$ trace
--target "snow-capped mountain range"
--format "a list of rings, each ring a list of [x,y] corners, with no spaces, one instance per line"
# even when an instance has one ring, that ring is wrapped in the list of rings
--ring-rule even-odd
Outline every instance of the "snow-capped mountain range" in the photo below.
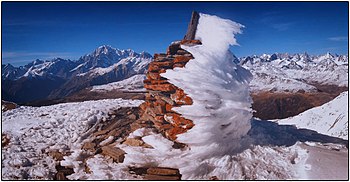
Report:
[[[334,85],[342,87],[348,87],[348,56],[344,55],[333,55],[329,53],[317,56],[312,56],[306,53],[299,54],[278,53],[274,54],[264,54],[260,56],[255,55],[241,58],[239,59],[233,58],[234,62],[239,62],[242,66],[251,71],[254,76],[250,84],[251,91],[256,92],[264,91],[283,92],[296,92],[301,91],[312,92],[316,92],[317,88],[313,85],[316,83],[323,85]],[[121,86],[124,82],[116,82],[114,83],[98,86],[102,88],[97,90],[103,91],[107,91],[124,87],[128,87],[127,85]],[[133,77],[133,83],[139,86],[143,85],[143,76]],[[91,90],[96,92],[96,88]],[[142,87],[136,87],[139,89]]]
[[[75,61],[58,58],[52,60],[48,60],[44,61],[38,59],[24,66],[15,67],[10,64],[2,65],[2,80],[16,80],[25,77],[43,77],[49,75],[60,77],[66,79],[76,75],[81,75],[94,72],[94,69],[99,68],[107,68],[113,66],[114,64],[123,65],[128,65],[128,67],[133,69],[137,72],[142,70],[148,62],[142,60],[148,60],[152,58],[150,54],[146,52],[137,53],[130,49],[124,50],[120,50],[107,45],[99,47],[91,53],[81,57]]]
[[[18,102],[26,102],[39,99],[63,97],[89,86],[109,83],[125,79],[137,74],[141,74],[145,72],[149,63],[152,59],[152,56],[146,52],[137,53],[131,49],[121,50],[105,45],[99,47],[91,53],[84,56],[75,61],[58,58],[51,60],[36,60],[24,66],[15,67],[10,64],[2,65],[2,74],[3,88],[2,86],[3,99]],[[43,88],[42,85],[48,86],[50,88]],[[41,85],[41,87],[32,87],[35,85]]]
[[[36,60],[24,66],[15,67],[10,64],[2,65],[2,77],[3,85],[2,89],[3,99],[16,102],[27,102],[35,100],[61,98],[76,92],[87,87],[106,84],[121,81],[138,74],[144,74],[149,64],[152,60],[152,56],[146,52],[137,53],[131,49],[123,50],[118,49],[105,45],[99,47],[91,53],[83,56],[75,61],[58,58],[51,60]],[[273,54],[265,54],[258,56],[256,55],[233,59],[237,62],[239,61],[241,65],[251,71],[254,77],[250,84],[252,92],[267,91],[296,92],[301,91],[314,92],[318,90],[312,83],[343,86],[348,86],[348,56],[328,53],[317,56],[313,56],[306,53],[297,54],[279,53]],[[138,76],[138,81],[141,85],[143,76]],[[42,88],[43,84],[47,88]]]
[[[240,58],[240,64],[251,72],[254,76],[254,78],[250,84],[252,92],[261,91],[281,91],[296,92],[301,90],[310,92],[317,91],[317,88],[312,84],[316,83],[324,85],[335,85],[348,87],[348,55],[333,55],[329,53],[318,56],[311,56],[306,53],[298,54],[286,54],[288,53],[280,54],[277,53],[272,55],[266,54],[259,56],[256,55]]]

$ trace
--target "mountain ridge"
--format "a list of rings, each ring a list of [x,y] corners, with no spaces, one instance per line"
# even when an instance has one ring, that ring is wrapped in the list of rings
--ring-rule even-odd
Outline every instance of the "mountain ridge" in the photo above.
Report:
[[[68,95],[76,92],[89,86],[98,85],[122,80],[137,74],[141,74],[145,72],[152,57],[149,53],[145,52],[138,53],[131,49],[121,50],[107,45],[99,46],[99,47],[92,52],[81,57],[77,60],[73,61],[69,59],[56,58],[51,60],[36,60],[23,66],[15,67],[10,64],[2,65],[2,80],[6,86],[2,87],[3,99],[20,103],[24,103],[34,101],[34,100],[63,98]],[[44,85],[51,85],[48,89],[41,87]],[[101,70],[109,70],[104,72],[98,72]],[[34,87],[30,86],[32,85],[37,85]],[[44,92],[41,90],[47,90]]]
[[[17,102],[29,102],[34,99],[28,98],[31,94],[25,94],[26,97],[21,96],[24,92],[21,86],[23,83],[30,93],[41,92],[40,88],[31,88],[30,82],[36,83],[36,85],[45,84],[51,85],[49,90],[44,93],[38,94],[42,97],[35,97],[35,100],[40,99],[53,99],[62,98],[88,87],[116,82],[126,79],[138,74],[144,74],[147,69],[148,65],[152,60],[152,55],[144,51],[138,53],[131,49],[122,50],[108,45],[101,45],[91,52],[82,56],[76,60],[57,58],[50,60],[42,60],[38,59],[24,66],[16,67],[10,64],[2,64],[2,79],[6,86],[1,89],[5,100]],[[328,52],[320,55],[310,55],[305,52],[303,53],[279,53],[254,55],[233,59],[238,63],[253,73],[254,78],[251,84],[252,92],[267,91],[297,92],[301,91],[314,92],[318,89],[309,83],[317,82],[330,85],[347,86],[348,64],[348,55],[342,55],[332,54]],[[53,84],[54,80],[59,80],[58,83]]]

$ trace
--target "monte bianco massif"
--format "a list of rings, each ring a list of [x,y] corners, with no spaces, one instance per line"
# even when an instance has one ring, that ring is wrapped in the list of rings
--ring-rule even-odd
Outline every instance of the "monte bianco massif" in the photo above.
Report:
[[[79,60],[73,61],[59,58],[48,61],[36,60],[24,66],[14,67],[10,64],[2,65],[2,90],[3,100],[6,100],[21,103],[25,103],[37,100],[61,98],[69,95],[87,87],[94,85],[99,85],[122,80],[138,74],[142,74],[146,71],[148,63],[152,60],[152,56],[148,52],[137,53],[130,49],[124,50],[115,49],[110,46],[101,46],[91,53],[81,57]]]
[[[169,69],[160,75],[187,93],[193,100],[193,105],[183,105],[173,110],[194,122],[194,126],[186,132],[178,135],[178,141],[186,144],[185,148],[175,147],[177,143],[168,139],[152,128],[140,127],[122,138],[115,138],[115,134],[102,139],[98,137],[109,131],[103,127],[106,122],[121,116],[112,113],[122,108],[139,106],[145,101],[133,99],[108,99],[91,101],[64,103],[41,107],[19,106],[14,109],[2,112],[3,133],[9,141],[6,147],[2,147],[2,178],[7,180],[20,179],[36,180],[41,179],[53,180],[58,172],[57,166],[72,169],[71,173],[65,177],[70,180],[142,180],[141,171],[130,173],[130,169],[154,166],[161,167],[160,173],[170,168],[179,170],[182,180],[208,180],[212,179],[227,180],[344,180],[348,179],[348,91],[344,92],[330,102],[306,111],[294,117],[275,120],[265,120],[253,117],[251,92],[267,91],[272,92],[318,92],[315,83],[320,83],[348,87],[348,56],[327,54],[319,56],[311,56],[306,53],[298,54],[268,54],[238,58],[232,54],[229,48],[237,44],[235,35],[241,33],[243,25],[229,20],[206,14],[200,14],[195,40],[200,40],[202,45],[180,47],[192,54],[193,58],[182,68]],[[139,54],[129,50],[124,51],[101,45],[95,52],[82,57],[77,61],[58,59],[50,61],[35,61],[25,66],[16,68],[8,64],[2,66],[3,94],[9,99],[16,97],[5,85],[24,84],[34,79],[36,83],[42,83],[46,80],[57,80],[58,85],[54,85],[42,95],[32,99],[51,97],[63,97],[83,88],[87,88],[97,94],[117,89],[128,91],[145,91],[143,84],[148,65],[152,60],[152,56],[144,52]],[[115,162],[114,159],[96,152],[107,145],[124,152],[123,162]],[[95,152],[83,149],[94,140],[100,140]],[[53,151],[64,154],[59,160],[52,156]],[[19,102],[29,102],[24,97]],[[124,122],[123,118],[113,125]],[[135,142],[127,145],[125,141]],[[98,130],[99,136],[92,131]]]

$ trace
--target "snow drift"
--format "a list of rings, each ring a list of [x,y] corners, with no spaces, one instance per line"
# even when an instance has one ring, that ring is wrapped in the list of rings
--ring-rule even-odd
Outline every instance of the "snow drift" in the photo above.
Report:
[[[313,108],[302,113],[294,117],[283,119],[278,121],[279,124],[290,124],[294,125],[299,128],[304,128],[313,130],[319,133],[332,136],[341,138],[347,140],[348,138],[348,92],[344,92],[331,101],[321,106]]]
[[[172,109],[181,114],[186,118],[190,119],[194,122],[195,126],[186,133],[178,135],[178,141],[189,144],[192,152],[198,156],[200,152],[212,155],[214,151],[218,151],[226,153],[228,149],[233,149],[239,147],[233,140],[238,139],[246,134],[250,128],[250,119],[252,118],[251,99],[249,94],[248,85],[253,76],[248,71],[235,63],[233,54],[229,50],[229,46],[237,44],[234,35],[241,32],[243,25],[215,16],[200,14],[199,22],[196,34],[196,38],[202,42],[202,45],[192,46],[181,46],[195,57],[188,62],[184,68],[175,68],[160,75],[169,79],[169,82],[182,89],[193,99],[193,105],[187,105]]]

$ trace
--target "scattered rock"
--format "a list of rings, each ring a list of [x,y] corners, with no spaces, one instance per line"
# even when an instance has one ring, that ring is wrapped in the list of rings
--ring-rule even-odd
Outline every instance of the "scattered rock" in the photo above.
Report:
[[[144,177],[145,180],[181,180],[181,177],[177,176],[168,176],[152,175],[146,174]]]
[[[165,176],[163,175],[167,176],[178,175],[180,174],[178,169],[170,168],[153,167],[152,167],[151,167],[147,169],[147,174],[156,175],[160,175]]]
[[[70,175],[74,173],[74,170],[71,168],[66,167],[62,166],[59,164],[60,165],[56,165],[56,168],[57,172],[55,176],[54,175],[54,180],[64,180],[64,181],[68,180],[66,176]]]
[[[57,161],[62,161],[64,156],[66,156],[57,150],[53,150],[55,151],[49,151],[48,154],[50,156],[56,160]]]
[[[108,156],[112,158],[114,162],[121,163],[123,163],[125,156],[126,153],[121,149],[116,147],[114,147],[110,145],[108,146],[106,146],[102,147],[102,154],[106,156]]]
[[[129,170],[131,174],[134,174],[142,176],[146,180],[181,180],[181,175],[178,169],[162,167],[143,167],[137,168],[133,167],[129,167]]]
[[[83,144],[82,149],[87,150],[94,151],[96,146],[96,144],[92,142],[87,142]]]
[[[123,144],[131,146],[142,146],[144,143],[145,142],[139,139],[133,138],[127,138],[123,143]]]
[[[211,180],[219,180],[217,176],[212,176],[208,179]]]
[[[2,134],[1,137],[2,135],[2,140],[1,147],[5,147],[10,143],[10,139],[8,135],[6,134]]]
[[[153,147],[147,144],[143,141],[141,140],[143,139],[131,138],[127,138],[123,143],[123,144],[131,146],[138,146],[146,148],[153,148]]]

